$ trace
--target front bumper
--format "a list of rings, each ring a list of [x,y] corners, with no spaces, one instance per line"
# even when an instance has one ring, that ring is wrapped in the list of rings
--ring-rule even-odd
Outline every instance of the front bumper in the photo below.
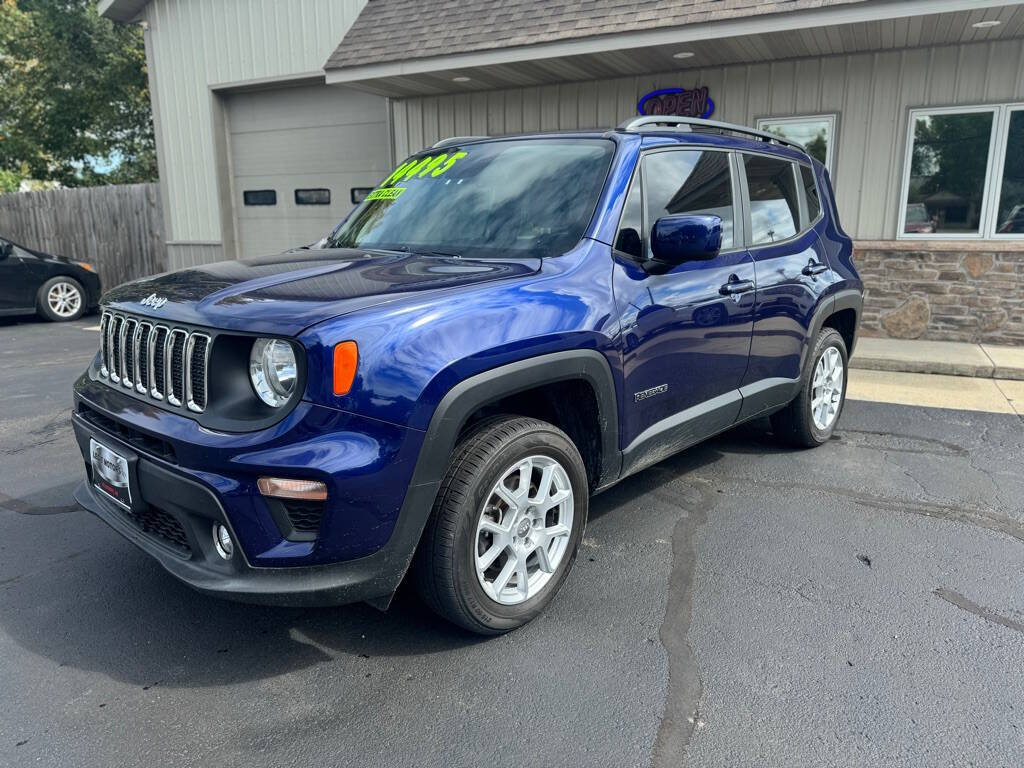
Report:
[[[98,307],[102,294],[102,286],[101,281],[98,275],[92,272],[83,272],[81,278],[86,294],[86,303],[87,311],[93,311]]]
[[[242,601],[295,606],[330,605],[361,601],[385,603],[400,583],[410,561],[437,488],[434,483],[409,487],[409,478],[422,435],[411,430],[355,432],[367,426],[352,415],[312,406],[297,408],[293,421],[277,426],[266,435],[224,435],[201,430],[191,420],[154,409],[144,410],[107,386],[79,381],[72,423],[86,465],[87,481],[76,490],[75,501],[155,558],[171,574],[200,591]],[[254,486],[257,475],[323,478],[329,485],[329,506],[315,541],[290,541],[276,524]],[[128,459],[134,481],[132,511],[123,508],[92,487],[89,443],[94,438]],[[237,546],[230,560],[224,560],[213,547],[213,525],[226,524]],[[171,458],[152,449],[151,439],[171,448]],[[356,443],[373,450],[351,450],[356,435]],[[183,433],[189,440],[173,439]]]
[[[288,606],[323,606],[365,601],[385,601],[396,591],[410,560],[399,552],[401,545],[388,546],[369,556],[331,565],[279,568],[254,568],[247,563],[237,550],[231,561],[224,561],[214,553],[211,533],[213,521],[226,519],[212,497],[200,509],[179,504],[172,513],[200,549],[187,556],[165,545],[148,533],[126,512],[98,494],[89,481],[85,481],[74,492],[76,502],[154,558],[171,574],[195,589],[210,595],[252,603]],[[179,491],[192,492],[185,481],[152,466],[153,474],[142,488],[143,499],[160,487],[160,501],[165,504],[169,495]]]

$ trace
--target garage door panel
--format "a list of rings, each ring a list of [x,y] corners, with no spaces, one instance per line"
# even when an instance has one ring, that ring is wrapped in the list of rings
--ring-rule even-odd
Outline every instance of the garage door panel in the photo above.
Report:
[[[299,218],[328,213],[338,219],[351,208],[351,189],[357,187],[373,187],[380,179],[372,174],[362,173],[332,174],[296,176],[255,176],[239,179],[236,202],[237,214],[240,219],[255,218]],[[332,200],[329,205],[299,205],[295,203],[295,189],[329,189]],[[275,190],[278,204],[271,206],[244,206],[243,193],[247,190]]]
[[[230,99],[228,105],[228,118],[233,133],[274,130],[289,130],[298,124],[309,126],[324,126],[369,123],[384,123],[386,119],[386,105],[384,99],[367,93],[331,86],[319,86],[283,88],[237,94]]]
[[[376,123],[344,126],[326,126],[280,131],[248,133],[232,136],[233,154],[246,160],[243,165],[236,165],[236,175],[288,173],[315,173],[319,170],[331,169],[359,170],[386,174],[387,136],[384,126]]]
[[[308,219],[294,219],[283,222],[271,220],[256,220],[248,222],[240,234],[240,245],[239,254],[241,258],[251,258],[279,253],[286,250],[315,242],[328,233],[337,222],[326,218],[322,220]]]
[[[328,233],[351,208],[350,194],[352,187],[372,187],[389,172],[389,137],[383,98],[323,84],[235,94],[228,98],[227,109],[231,151],[234,212],[240,257],[244,258],[275,253],[316,241]],[[332,197],[329,205],[296,205],[295,189],[329,189]],[[245,191],[275,190],[275,205],[244,205]]]

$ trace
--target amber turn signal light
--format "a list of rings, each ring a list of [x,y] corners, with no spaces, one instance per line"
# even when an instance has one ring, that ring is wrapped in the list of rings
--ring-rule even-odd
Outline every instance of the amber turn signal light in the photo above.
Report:
[[[355,377],[358,361],[358,349],[355,341],[345,341],[336,345],[334,349],[333,372],[333,393],[338,396],[347,394],[350,390]]]
[[[327,499],[327,486],[322,482],[309,480],[262,477],[257,480],[257,487],[262,495],[275,498],[295,499],[310,501],[323,501]]]

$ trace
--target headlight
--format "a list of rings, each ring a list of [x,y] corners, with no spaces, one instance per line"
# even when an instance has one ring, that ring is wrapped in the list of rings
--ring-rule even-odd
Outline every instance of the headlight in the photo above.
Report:
[[[254,390],[263,402],[272,407],[279,407],[288,402],[295,390],[297,382],[297,365],[294,352],[290,344],[279,339],[259,338],[253,344],[250,356],[250,377]]]

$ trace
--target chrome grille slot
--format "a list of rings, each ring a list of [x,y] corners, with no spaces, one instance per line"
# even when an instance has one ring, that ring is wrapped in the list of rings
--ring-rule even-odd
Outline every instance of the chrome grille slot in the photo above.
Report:
[[[135,358],[134,379],[136,383],[136,391],[142,394],[147,394],[150,386],[149,351],[149,337],[152,331],[152,324],[145,322],[140,322],[136,333],[135,344]]]
[[[168,403],[174,406],[180,406],[184,401],[185,394],[184,390],[185,380],[185,347],[188,333],[181,329],[175,328],[170,331],[167,338],[165,356],[167,399]]]
[[[110,358],[108,362],[109,374],[110,379],[115,383],[120,383],[121,359],[120,333],[123,317],[114,315],[111,320],[108,334],[110,350]]]
[[[121,382],[125,387],[132,388],[134,384],[134,366],[135,356],[134,352],[135,334],[138,324],[136,320],[129,318],[124,318],[121,323],[119,344],[120,354],[120,372]]]
[[[150,367],[152,380],[150,394],[154,399],[161,400],[166,396],[166,372],[165,368],[166,344],[169,329],[164,326],[158,326],[153,330],[150,352],[151,363]]]
[[[206,374],[209,350],[209,337],[204,334],[193,333],[187,338],[186,351],[185,390],[187,407],[194,412],[201,412],[205,409],[207,399],[206,382],[207,378]]]
[[[100,356],[101,365],[100,370],[101,376],[107,377],[109,373],[108,365],[109,353],[108,335],[107,331],[110,320],[110,313],[104,312],[101,317],[100,328],[101,343]]]
[[[120,385],[146,397],[197,413],[205,412],[208,404],[208,374],[212,337],[205,333],[164,325],[157,325],[146,320],[105,311],[101,314],[100,377],[113,384]]]

